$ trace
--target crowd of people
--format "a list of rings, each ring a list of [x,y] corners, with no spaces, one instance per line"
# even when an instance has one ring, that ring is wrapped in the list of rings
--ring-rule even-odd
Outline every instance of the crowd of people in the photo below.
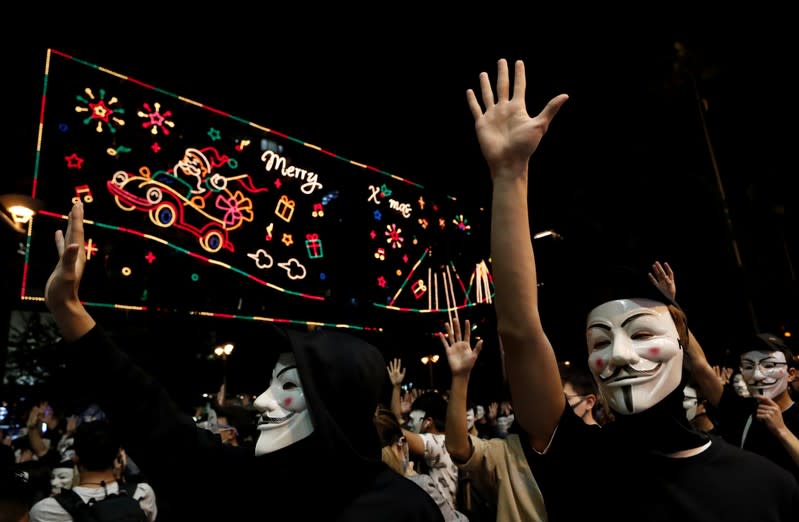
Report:
[[[558,94],[533,118],[527,113],[525,64],[500,59],[494,86],[487,71],[479,75],[479,91],[467,90],[467,101],[492,182],[491,245],[498,336],[510,401],[478,405],[469,395],[469,382],[484,341],[471,338],[470,322],[451,317],[440,337],[451,374],[449,390],[402,391],[405,372],[401,359],[386,360],[378,348],[357,337],[334,330],[284,331],[266,389],[251,403],[237,403],[222,394],[204,411],[184,412],[156,380],[131,360],[80,302],[79,289],[85,261],[82,204],[71,209],[66,230],[55,233],[58,260],[45,288],[46,303],[60,330],[62,359],[77,380],[73,393],[100,414],[73,417],[41,403],[29,409],[26,435],[5,443],[0,522],[72,520],[58,496],[71,489],[86,503],[125,490],[139,503],[147,521],[231,519],[245,513],[269,520],[289,518],[364,521],[571,521],[610,516],[623,521],[799,521],[799,363],[784,339],[765,331],[741,339],[738,366],[731,368],[709,362],[677,299],[675,271],[656,260],[646,271],[618,265],[597,266],[579,299],[585,311],[586,364],[561,366],[542,322],[527,195],[531,158],[568,96]],[[388,401],[382,394],[386,382],[392,387]]]

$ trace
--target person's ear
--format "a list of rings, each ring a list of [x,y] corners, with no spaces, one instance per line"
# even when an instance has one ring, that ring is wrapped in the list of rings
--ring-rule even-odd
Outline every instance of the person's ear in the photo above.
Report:
[[[589,410],[593,410],[596,404],[598,399],[596,395],[592,394],[590,394],[586,397],[585,401]]]

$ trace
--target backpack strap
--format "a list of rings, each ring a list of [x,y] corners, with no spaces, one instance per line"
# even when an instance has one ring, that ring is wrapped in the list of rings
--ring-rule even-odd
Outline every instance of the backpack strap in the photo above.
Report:
[[[138,482],[132,481],[131,482],[118,480],[117,482],[119,490],[119,493],[126,494],[131,497],[133,497],[135,493],[138,486]]]
[[[88,506],[77,493],[70,489],[62,489],[62,491],[53,497],[59,504],[64,509],[70,514],[74,521],[79,522],[87,519],[87,514]]]

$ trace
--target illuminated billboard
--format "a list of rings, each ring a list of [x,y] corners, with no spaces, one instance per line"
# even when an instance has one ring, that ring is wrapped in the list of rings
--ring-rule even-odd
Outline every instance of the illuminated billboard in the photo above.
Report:
[[[233,318],[378,330],[397,315],[449,313],[491,301],[493,289],[486,252],[477,252],[479,245],[487,245],[487,214],[479,209],[461,208],[455,197],[432,193],[416,182],[344,157],[271,128],[51,49],[47,56],[33,195],[47,204],[29,225],[21,297],[25,300],[42,300],[44,285],[55,260],[53,231],[63,227],[72,202],[84,202],[87,266],[80,294],[88,305],[134,310],[164,311]]]

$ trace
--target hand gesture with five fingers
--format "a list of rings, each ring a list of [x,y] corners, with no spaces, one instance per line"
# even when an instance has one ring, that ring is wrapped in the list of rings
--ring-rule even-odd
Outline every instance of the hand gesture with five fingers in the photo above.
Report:
[[[526,82],[524,63],[519,59],[515,63],[513,92],[511,94],[508,64],[506,59],[499,59],[496,86],[497,93],[493,92],[488,73],[482,72],[479,78],[483,104],[486,110],[482,109],[473,89],[467,90],[467,101],[475,121],[475,127],[482,152],[489,165],[493,179],[527,171],[527,164],[531,155],[535,152],[551,121],[568,98],[564,93],[553,98],[537,116],[531,118],[527,112],[525,100]]]
[[[487,411],[486,416],[490,424],[495,424],[497,419],[498,414],[499,406],[497,402],[490,403]]]
[[[468,319],[465,322],[464,328],[462,332],[459,320],[456,319],[453,323],[446,323],[447,334],[439,333],[439,336],[445,349],[451,371],[453,376],[469,375],[478,357],[483,345],[483,341],[479,339],[473,350],[470,344],[470,323]]]
[[[404,379],[406,373],[405,369],[401,367],[401,359],[397,358],[394,358],[387,367],[388,372],[392,386],[397,386],[401,385]]]
[[[653,273],[651,272],[647,274],[651,282],[660,288],[662,292],[674,299],[676,299],[676,284],[673,272],[671,268],[667,262],[662,264],[657,260],[652,266]]]

